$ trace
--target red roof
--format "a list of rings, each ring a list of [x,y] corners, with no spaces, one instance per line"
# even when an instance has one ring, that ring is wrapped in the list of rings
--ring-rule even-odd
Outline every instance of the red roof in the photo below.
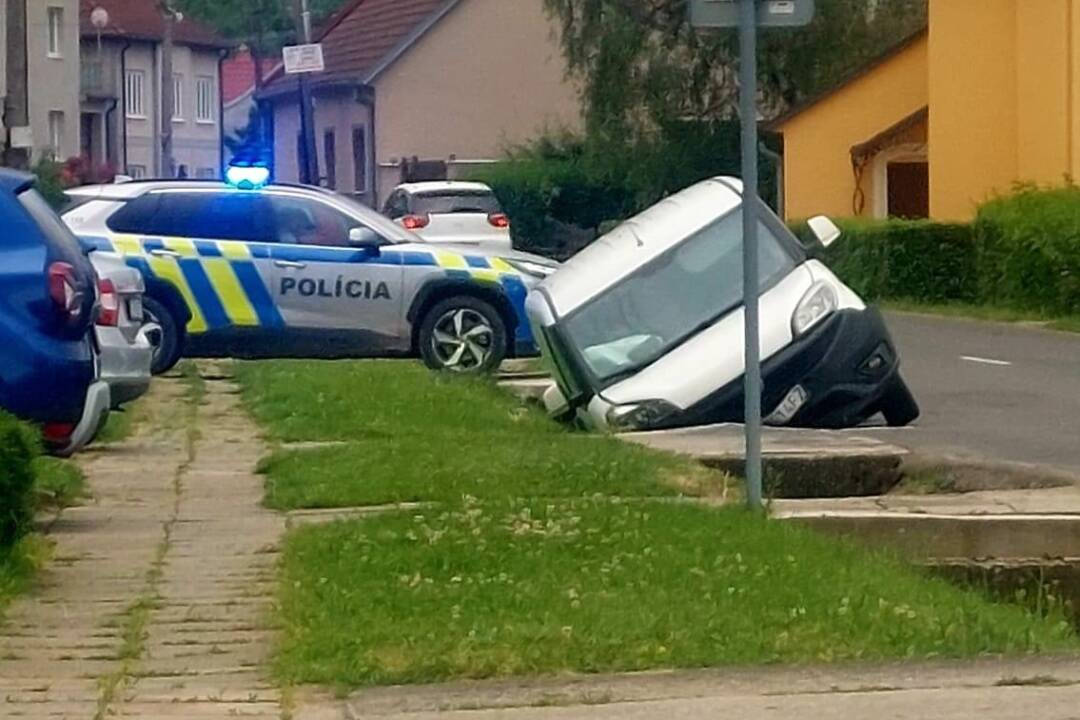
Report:
[[[440,15],[460,0],[352,0],[336,14],[321,33],[326,69],[318,78],[319,83],[349,80],[367,83],[377,71]],[[284,85],[288,81],[279,74],[270,80],[275,85]]]
[[[103,7],[109,14],[109,23],[101,32],[102,37],[116,37],[155,42],[162,40],[164,29],[164,20],[155,0],[80,0],[80,23],[82,36],[95,38],[99,31],[90,23],[90,15],[96,7]],[[175,25],[174,33],[175,41],[180,44],[220,48],[229,48],[232,44],[220,37],[210,28],[186,16],[183,21]]]
[[[226,60],[222,65],[222,94],[224,103],[229,104],[233,102],[254,90],[256,77],[255,61],[249,52],[240,52]],[[274,59],[264,58],[261,60],[263,77],[268,77],[281,61]]]

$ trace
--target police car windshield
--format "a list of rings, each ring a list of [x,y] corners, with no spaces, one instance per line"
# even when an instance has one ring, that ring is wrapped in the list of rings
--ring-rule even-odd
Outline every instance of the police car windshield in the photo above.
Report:
[[[393,243],[421,243],[425,242],[420,236],[413,233],[396,224],[377,212],[350,197],[338,194],[332,194],[337,201],[347,206],[351,213],[361,218],[366,225],[387,240]]]

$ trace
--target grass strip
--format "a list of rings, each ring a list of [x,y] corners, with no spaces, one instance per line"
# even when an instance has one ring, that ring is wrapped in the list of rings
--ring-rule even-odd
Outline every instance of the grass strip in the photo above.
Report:
[[[563,435],[564,430],[484,379],[434,375],[420,364],[398,361],[351,362],[347,361],[279,361],[236,363],[236,378],[242,387],[245,404],[273,439],[285,442],[312,441],[341,441],[395,438],[403,433],[440,435],[450,432],[466,435],[475,433]]]
[[[980,595],[925,576],[895,560],[744,512],[654,501],[629,503],[602,499],[549,502],[510,499],[392,514],[293,531],[286,542],[280,596],[284,636],[274,669],[281,681],[346,687],[565,672],[600,672],[766,663],[972,656],[990,653],[1028,653],[1077,647],[1070,626],[1057,610],[1042,617],[1017,606],[997,605]]]
[[[929,303],[901,300],[891,300],[881,303],[885,309],[898,312],[935,315],[946,317],[977,320],[994,322],[1036,324],[1052,329],[1067,332],[1080,333],[1080,316],[1070,317],[1050,317],[1040,313],[983,305],[964,303]]]

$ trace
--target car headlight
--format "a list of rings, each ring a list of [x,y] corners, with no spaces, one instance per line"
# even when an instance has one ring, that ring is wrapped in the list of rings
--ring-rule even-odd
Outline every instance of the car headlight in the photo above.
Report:
[[[792,318],[792,328],[794,336],[800,336],[832,314],[838,309],[839,300],[836,290],[829,282],[821,282],[814,285],[804,296],[800,301]]]
[[[529,275],[540,278],[544,278],[556,272],[557,266],[549,265],[527,260],[503,258],[507,263],[520,272]]]
[[[606,414],[607,423],[609,428],[616,431],[626,431],[654,429],[680,412],[679,408],[666,401],[660,400],[651,400],[639,403],[615,406],[609,409]]]

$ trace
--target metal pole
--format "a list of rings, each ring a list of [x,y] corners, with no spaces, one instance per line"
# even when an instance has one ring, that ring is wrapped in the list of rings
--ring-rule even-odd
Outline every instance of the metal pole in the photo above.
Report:
[[[4,155],[2,164],[19,169],[29,169],[31,158],[30,148],[13,148],[12,136],[16,127],[25,133],[29,127],[27,30],[26,3],[21,0],[9,0],[6,9],[6,38],[0,38],[0,51],[6,43],[6,65],[7,95],[4,99],[3,116],[3,125],[7,129],[3,144]]]
[[[757,233],[758,175],[757,151],[758,145],[757,116],[757,64],[756,60],[757,8],[756,0],[740,0],[739,44],[740,48],[740,109],[742,132],[743,222],[743,241],[745,332],[745,468],[748,506],[755,510],[762,508],[761,411],[762,384],[760,362],[758,239]]]
[[[302,73],[298,77],[300,93],[300,114],[302,141],[304,152],[304,156],[301,169],[301,183],[313,185],[319,185],[320,177],[314,123],[314,105],[312,91],[306,74]],[[308,0],[299,0],[298,8],[300,29],[306,44],[310,44],[312,40],[311,15]]]
[[[176,12],[170,0],[162,0],[160,7],[164,22],[161,69],[161,120],[160,124],[161,164],[161,176],[172,178],[177,175],[173,149],[173,119],[176,101],[173,66],[174,34],[176,19]]]

